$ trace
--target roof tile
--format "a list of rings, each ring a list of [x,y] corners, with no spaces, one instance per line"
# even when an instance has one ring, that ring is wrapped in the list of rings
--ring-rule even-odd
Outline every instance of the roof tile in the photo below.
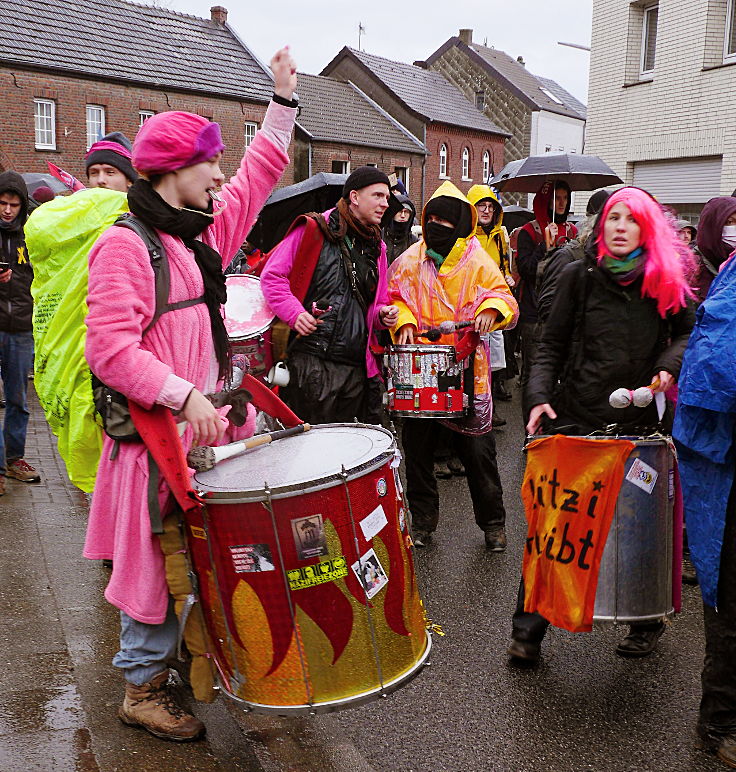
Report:
[[[71,0],[5,0],[0,18],[0,60],[78,72],[87,75],[129,80],[142,83],[230,96],[264,102],[269,100],[273,89],[271,77],[230,29],[202,18],[175,12],[165,8],[141,5],[123,0],[86,0],[82,3]],[[105,45],[98,45],[102,32]]]

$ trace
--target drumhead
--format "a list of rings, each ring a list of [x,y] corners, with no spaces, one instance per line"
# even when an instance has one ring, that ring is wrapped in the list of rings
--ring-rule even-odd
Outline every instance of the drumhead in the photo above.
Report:
[[[265,332],[271,325],[275,319],[275,315],[267,304],[260,287],[260,281],[257,277],[245,275],[230,275],[226,277],[227,298],[224,321],[228,336],[232,340],[246,339]]]
[[[208,500],[249,501],[263,501],[267,499],[265,488],[270,488],[272,498],[283,498],[330,487],[342,483],[341,473],[343,465],[349,479],[360,477],[385,463],[395,452],[395,440],[390,432],[378,426],[359,424],[322,424],[314,427],[306,433],[254,448],[241,455],[221,462],[209,471],[196,473],[194,477],[195,486]]]

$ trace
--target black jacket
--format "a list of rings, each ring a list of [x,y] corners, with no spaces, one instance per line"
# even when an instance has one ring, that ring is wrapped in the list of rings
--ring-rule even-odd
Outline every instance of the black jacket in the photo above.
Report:
[[[620,285],[603,269],[598,266],[592,254],[586,254],[585,259],[566,266],[560,274],[556,295],[543,331],[537,355],[531,370],[527,393],[529,406],[550,403],[558,414],[555,426],[575,424],[583,434],[602,428],[608,424],[617,423],[629,428],[656,425],[657,417],[654,402],[647,408],[630,407],[623,409],[612,408],[608,401],[610,393],[621,387],[632,389],[647,385],[660,370],[679,376],[683,353],[695,320],[693,304],[663,320],[659,315],[655,300],[641,297],[641,279],[626,287]]]
[[[383,240],[386,245],[387,260],[389,265],[411,246],[420,239],[412,233],[411,228],[416,217],[416,210],[412,201],[406,196],[399,193],[396,197],[399,203],[403,205],[406,204],[411,207],[412,214],[408,222],[404,223],[396,223],[392,220],[383,230]]]
[[[8,263],[13,272],[9,282],[0,284],[0,332],[26,332],[32,330],[33,302],[30,289],[33,278],[33,272],[26,249],[23,230],[28,214],[28,192],[23,178],[15,172],[9,171],[0,174],[0,193],[10,192],[19,196],[21,200],[21,208],[18,216],[9,227],[0,227],[0,252],[3,261]]]
[[[321,317],[322,322],[313,334],[296,339],[292,332],[292,351],[303,351],[331,361],[354,365],[365,365],[366,349],[369,331],[366,320],[366,314],[353,290],[347,267],[339,243],[325,240],[313,276],[302,305],[311,312],[314,301],[326,300],[333,309]],[[376,294],[373,286],[369,304]]]
[[[554,299],[562,270],[570,263],[582,259],[584,255],[584,248],[579,239],[575,239],[548,253],[540,264],[545,263],[542,267],[542,273],[537,282],[537,303],[538,323],[543,324],[547,318]]]

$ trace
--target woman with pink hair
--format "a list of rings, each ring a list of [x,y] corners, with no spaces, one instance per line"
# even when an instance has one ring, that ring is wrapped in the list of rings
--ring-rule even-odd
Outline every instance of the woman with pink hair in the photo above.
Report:
[[[655,382],[654,392],[665,392],[673,386],[679,374],[684,351],[695,320],[686,271],[691,260],[674,227],[654,198],[647,191],[627,186],[610,195],[587,242],[584,259],[567,265],[560,275],[557,292],[544,327],[537,356],[533,363],[526,396],[531,409],[527,430],[531,435],[539,432],[586,435],[616,424],[618,434],[643,435],[654,429],[669,431],[672,418],[666,414],[660,423],[655,402],[645,407],[613,408],[609,403],[609,395],[618,388],[635,389]],[[523,583],[513,625],[513,640],[508,652],[513,661],[537,661],[548,622],[540,615],[523,612]],[[621,656],[640,657],[652,652],[664,629],[664,624],[635,625],[616,650]]]

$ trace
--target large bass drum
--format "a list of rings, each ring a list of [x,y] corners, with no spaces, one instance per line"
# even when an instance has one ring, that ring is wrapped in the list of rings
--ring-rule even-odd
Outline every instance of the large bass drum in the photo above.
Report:
[[[313,427],[310,432],[253,449],[194,476],[195,486],[207,502],[202,512],[186,515],[188,537],[216,665],[226,694],[247,709],[284,715],[331,711],[372,700],[401,686],[421,670],[431,646],[416,583],[408,520],[398,473],[399,457],[393,436],[379,427],[357,424],[330,424]]]

